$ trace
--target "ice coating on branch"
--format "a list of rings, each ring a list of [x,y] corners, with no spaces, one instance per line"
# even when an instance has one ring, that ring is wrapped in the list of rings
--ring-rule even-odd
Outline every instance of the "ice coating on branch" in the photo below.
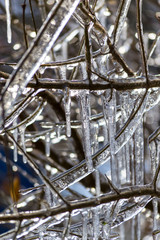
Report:
[[[5,94],[4,95],[4,102],[6,102],[5,106],[5,115],[9,114],[17,97],[21,94],[25,87],[31,79],[42,63],[52,47],[63,29],[69,20],[76,8],[80,1],[81,0],[72,0],[68,2],[67,0],[63,1],[61,1],[55,4],[51,10],[39,31],[36,37],[32,43],[29,48],[19,62],[16,69],[13,73],[8,81],[4,90]],[[0,122],[2,124],[2,118]],[[54,17],[54,22],[52,21]],[[65,8],[67,5],[67,9]]]
[[[134,199],[130,201],[125,202],[121,208],[115,221],[114,222],[113,227],[115,227],[132,218],[141,212],[147,204],[147,203],[151,201],[153,199],[149,196],[144,196],[146,197],[139,197]]]
[[[118,11],[117,15],[116,22],[114,30],[114,42],[116,45],[118,41],[122,31],[123,26],[124,28],[124,22],[125,24],[127,14],[130,6],[131,0],[121,0]]]
[[[7,26],[7,37],[8,43],[11,43],[12,39],[11,23],[11,13],[10,0],[5,0],[5,6],[6,12]]]
[[[27,106],[35,100],[35,96],[40,92],[44,90],[43,89],[41,90],[34,91],[27,95],[25,99],[19,104],[14,108],[13,108],[11,113],[7,119],[6,119],[5,123],[5,127],[8,127],[20,114]],[[38,115],[39,114],[40,114],[43,109],[43,107],[40,103],[40,107]],[[32,122],[34,119],[35,118],[32,118]]]
[[[79,94],[80,104],[81,117],[82,125],[82,130],[84,145],[85,156],[86,162],[88,169],[89,172],[92,171],[93,167],[92,157],[91,144],[91,140],[90,135],[91,137],[90,126],[90,100],[89,91],[87,90],[81,90]]]

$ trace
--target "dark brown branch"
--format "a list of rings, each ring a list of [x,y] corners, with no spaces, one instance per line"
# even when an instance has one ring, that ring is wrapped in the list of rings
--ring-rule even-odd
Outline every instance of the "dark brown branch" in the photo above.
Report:
[[[113,201],[117,201],[121,199],[127,199],[133,197],[137,197],[142,196],[149,195],[153,197],[160,197],[160,191],[156,191],[150,186],[135,186],[129,188],[119,189],[119,194],[115,193],[111,193],[100,196],[97,198],[99,199],[95,198],[81,200],[74,202],[70,202],[70,206],[64,205],[47,209],[38,210],[38,211],[25,212],[21,212],[17,214],[16,213],[12,214],[6,214],[0,215],[0,221],[4,221],[5,222],[13,220],[14,221],[26,219],[37,218],[42,218],[50,216],[54,216],[58,214],[63,213],[77,209],[81,209],[89,207],[95,207],[101,204],[103,204],[108,203]]]
[[[160,87],[160,79],[158,76],[153,78],[152,79],[152,75],[150,79],[149,77],[149,83],[145,83],[144,78],[135,78],[135,80],[132,78],[122,79],[124,78],[114,79],[110,78],[111,83],[101,82],[92,84],[90,85],[86,80],[86,83],[83,82],[83,83],[79,80],[72,80],[74,81],[60,79],[62,80],[60,81],[57,79],[38,79],[38,86],[36,82],[37,81],[32,80],[28,83],[27,87],[33,88],[36,89],[42,88],[43,89],[64,89],[67,87],[71,89],[88,89],[92,91],[109,89],[113,88],[119,91],[125,91],[134,89],[151,88]],[[7,80],[1,79],[0,80],[0,88],[1,88],[5,85],[6,81]],[[106,81],[108,82],[107,78]]]

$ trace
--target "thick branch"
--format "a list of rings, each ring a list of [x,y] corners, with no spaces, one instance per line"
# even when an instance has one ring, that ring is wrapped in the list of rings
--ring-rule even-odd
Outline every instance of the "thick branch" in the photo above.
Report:
[[[4,222],[14,220],[14,221],[26,219],[37,218],[37,217],[41,218],[45,217],[52,216],[69,211],[86,208],[89,207],[95,207],[101,204],[103,204],[108,203],[113,201],[117,201],[121,199],[127,199],[133,197],[137,197],[141,196],[150,195],[154,197],[160,197],[160,191],[156,191],[150,186],[135,186],[133,187],[121,189],[119,190],[119,194],[113,193],[103,195],[97,198],[86,199],[74,202],[70,202],[70,205],[63,205],[56,207],[45,209],[40,210],[36,211],[24,212],[16,214],[1,214],[0,217],[0,221]]]

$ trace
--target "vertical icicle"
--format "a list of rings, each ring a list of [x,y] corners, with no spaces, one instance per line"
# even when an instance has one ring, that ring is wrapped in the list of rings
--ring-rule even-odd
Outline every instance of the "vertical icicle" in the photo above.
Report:
[[[143,122],[141,122],[138,126],[135,133],[134,137],[135,143],[135,175],[136,179],[135,180],[135,184],[140,184],[140,185],[144,184],[144,146],[143,129]]]
[[[160,146],[159,141],[152,141],[150,144],[150,150],[151,164],[153,176],[154,177],[156,170],[157,167],[160,159],[159,156],[160,158]],[[153,206],[153,232],[157,230],[158,228],[158,201],[155,197],[152,202]],[[156,240],[158,240],[160,235],[160,234],[155,234],[154,236],[153,234],[153,239]]]
[[[115,142],[116,124],[116,92],[117,91],[113,90],[112,97],[111,99],[106,106],[107,107],[108,121],[109,139],[110,146],[111,160],[111,179],[114,185],[118,186],[119,181],[118,170],[117,162],[115,152]]]
[[[68,57],[68,42],[66,41],[64,41],[62,45],[62,53],[63,59],[67,59]],[[65,66],[61,66],[60,70],[59,68],[61,75],[62,79],[66,80],[67,78],[67,67]]]
[[[120,238],[121,240],[125,240],[125,225],[123,224],[121,224],[119,228],[120,228]]]
[[[18,137],[18,130],[16,127],[13,131],[13,136],[16,142],[13,142],[14,148],[13,152],[13,156],[14,162],[17,162],[18,158],[18,151],[16,141],[17,143]],[[18,125],[17,124],[17,120],[18,119],[14,120],[13,125],[14,126]]]
[[[93,154],[97,152],[99,148],[98,135],[99,131],[99,127],[98,123],[94,123],[92,127],[92,135],[93,139],[92,148],[92,154]]]
[[[87,240],[87,237],[88,233],[87,235],[88,229],[87,230],[88,216],[88,211],[84,210],[86,211],[83,211],[82,215],[83,219],[82,220],[83,228],[82,232],[83,230],[82,235],[82,240]]]
[[[136,240],[134,239],[141,240],[141,213],[140,213],[137,215],[133,218],[132,217],[131,226],[131,240]]]
[[[158,226],[158,213],[159,215],[158,210],[158,201],[159,200],[155,199],[152,201],[153,207],[153,232],[157,230]],[[155,235],[154,236],[154,240],[158,240],[158,234],[157,234]]]
[[[95,173],[95,181],[96,185],[95,183],[96,187],[96,195],[99,196],[101,191],[100,184],[100,174],[98,170],[96,168]]]
[[[5,6],[6,12],[7,26],[7,37],[8,43],[11,43],[12,38],[11,25],[11,11],[10,0],[5,0]]]
[[[87,90],[81,90],[79,93],[81,109],[81,114],[82,126],[82,130],[84,142],[85,157],[88,169],[88,171],[92,171],[93,169],[92,154],[91,149],[90,126],[90,100],[89,91]]]
[[[121,177],[121,182],[122,184],[126,183],[130,183],[131,179],[130,168],[130,143],[128,142],[121,150],[118,155],[119,161],[119,167],[121,174],[120,179]],[[126,93],[121,93],[120,98],[121,112],[120,127],[122,127],[128,118],[130,113],[129,109],[130,103],[130,99],[129,94],[125,92]],[[126,134],[128,134],[127,131]],[[125,171],[125,175],[124,173]]]
[[[47,157],[51,156],[50,155],[50,147],[51,141],[50,136],[50,132],[47,132],[45,138],[45,152]]]
[[[70,89],[68,88],[65,89],[64,98],[64,107],[65,111],[66,123],[66,135],[67,137],[71,137],[71,123],[70,119],[71,113],[71,102]]]
[[[156,170],[157,167],[160,159],[159,160],[159,155],[160,149],[159,149],[160,147],[157,141],[153,141],[151,142],[149,148],[150,146],[150,156],[151,160],[152,176],[154,177]]]
[[[61,126],[57,125],[59,126],[56,126],[56,132],[57,138],[60,138],[61,134]]]
[[[45,4],[44,0],[38,0],[38,5],[40,10],[42,21],[43,22],[46,18],[46,13]]]
[[[134,185],[135,183],[135,177],[133,176],[135,176],[134,161],[134,141],[133,136],[130,140],[130,156],[131,170],[131,185]]]
[[[135,240],[135,218],[134,216],[131,220],[131,240]]]
[[[95,207],[97,208],[93,208],[92,211],[93,226],[93,240],[97,240],[99,236],[99,230],[100,232],[99,225],[99,207]]]
[[[100,218],[99,206],[98,206],[92,209],[93,228],[93,238],[94,240],[98,239],[100,230],[99,226]],[[97,198],[100,194],[101,189],[100,188],[100,175],[98,170],[96,168],[95,173],[95,182],[96,194]]]
[[[23,124],[19,129],[21,138],[21,142],[24,152],[26,152],[25,139],[25,132],[26,128]],[[25,155],[23,153],[23,162],[26,163],[27,163],[27,159]]]
[[[86,63],[85,62],[81,62],[80,64],[81,68],[80,67],[81,71],[83,80],[86,80],[88,76],[87,77],[86,67]]]
[[[136,216],[137,220],[137,238],[135,239],[140,240],[141,240],[141,213],[140,213]]]

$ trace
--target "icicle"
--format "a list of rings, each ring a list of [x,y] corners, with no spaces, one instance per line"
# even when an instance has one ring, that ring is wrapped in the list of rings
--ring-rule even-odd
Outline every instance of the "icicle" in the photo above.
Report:
[[[66,135],[67,137],[71,137],[71,123],[70,119],[71,115],[70,117],[71,113],[71,102],[70,89],[68,88],[65,89],[64,98],[64,105],[66,120]]]
[[[58,125],[56,127],[56,134],[57,138],[60,138],[61,136],[61,127],[62,126]]]
[[[83,217],[82,221],[83,225],[82,240],[87,240],[88,238],[87,237],[88,233],[87,235],[88,229],[87,230],[88,218],[88,211],[84,210],[82,214]]]
[[[158,226],[158,214],[159,216],[158,209],[158,200],[157,199],[153,199],[152,203],[153,205],[153,232],[157,230]],[[154,237],[154,240],[158,240],[158,236],[157,233]]]
[[[7,25],[7,37],[8,43],[11,43],[12,39],[11,24],[11,13],[10,4],[10,0],[5,0],[5,7],[6,11]]]
[[[135,218],[134,216],[131,220],[131,240],[135,240]]]
[[[149,146],[150,148],[150,152],[151,164],[152,176],[154,177],[158,164],[160,160],[159,157],[159,153],[160,149],[159,149],[160,147],[158,143],[158,141],[152,141]]]
[[[38,0],[38,5],[40,10],[42,21],[43,23],[46,18],[46,13],[45,4],[44,0]]]
[[[13,154],[14,156],[13,155],[14,162],[17,162],[18,158],[18,151],[16,141],[17,143],[18,137],[18,130],[16,127],[13,131],[13,136],[16,142],[13,142],[14,148]],[[14,120],[13,125],[13,127],[17,125],[17,120],[18,119]]]
[[[67,240],[69,236],[68,237],[69,233],[70,223],[71,219],[71,215],[69,213],[68,216],[67,215],[64,219],[64,223],[65,227],[64,225],[63,235],[62,239]]]
[[[118,186],[119,179],[118,172],[118,167],[115,152],[115,146],[116,142],[115,142],[116,124],[116,94],[115,90],[113,90],[112,97],[110,101],[106,104],[108,118],[108,122],[109,138],[110,147],[111,159],[111,179],[114,185]]]
[[[94,123],[92,127],[92,132],[91,130],[93,138],[92,149],[92,154],[96,153],[98,151],[99,147],[98,135],[99,131],[99,124],[98,123]]]
[[[26,152],[25,139],[25,132],[26,128],[23,124],[20,128],[19,126],[19,130],[21,138],[21,142],[24,152]],[[25,155],[23,153],[23,162],[26,163],[27,163],[27,159]]]
[[[110,204],[106,204],[103,206],[104,220],[102,228],[103,228],[103,238],[109,240],[109,237],[111,229],[109,222],[110,220],[110,214],[113,203],[112,201]]]
[[[90,132],[90,100],[89,91],[85,90],[81,90],[79,93],[81,109],[82,128],[83,137],[84,141],[84,146],[86,162],[88,169],[89,172],[93,170],[92,154],[91,151],[91,141],[90,137],[91,133]]]
[[[121,240],[125,240],[125,227],[123,223],[121,226],[120,224],[120,238]]]
[[[134,136],[135,150],[134,157],[135,155],[135,167],[136,167],[135,171],[135,175],[136,179],[135,180],[135,184],[138,185],[138,184],[143,185],[144,183],[144,145],[143,128],[143,123],[144,122],[140,123],[136,131]]]
[[[100,184],[100,174],[98,170],[96,168],[95,173],[95,178],[96,182],[95,180],[96,184],[96,196],[99,196],[101,191]]]
[[[121,175],[120,177],[121,179],[121,183],[124,184],[127,182],[128,183],[130,183],[131,179],[130,168],[130,157],[129,152],[130,148],[129,147],[130,143],[128,142],[121,150],[118,155],[119,162],[118,160],[118,162]],[[120,97],[121,115],[120,123],[120,127],[122,127],[125,122],[128,118],[130,114],[130,99],[129,94],[125,92],[126,93],[121,93]],[[124,136],[122,136],[122,142]],[[124,173],[125,171],[125,175]]]
[[[140,212],[137,216],[137,238],[135,239],[140,240],[141,240],[141,214]]]
[[[62,46],[62,53],[63,59],[67,59],[68,57],[68,42],[67,41],[63,41]],[[65,66],[61,66],[60,70],[59,68],[61,75],[62,79],[67,79],[67,67]]]
[[[45,152],[47,157],[51,156],[50,155],[50,145],[51,143],[50,132],[47,132],[45,138]]]
[[[99,207],[95,207],[97,208],[93,208],[92,211],[93,225],[93,239],[96,240],[98,239],[100,230],[99,227]]]
[[[135,169],[134,165],[135,167],[134,162],[134,139],[133,136],[130,140],[130,156],[131,170],[131,184],[134,185],[135,183],[135,176],[134,178],[135,174]]]
[[[151,160],[152,176],[154,177],[156,170],[160,160],[160,150],[159,141],[152,141],[150,144],[150,154]],[[158,199],[153,199],[152,203],[153,205],[153,232],[157,232],[156,231],[158,228]],[[160,235],[160,234],[154,234],[153,237],[154,240],[158,240]]]
[[[82,77],[83,80],[87,80],[88,77],[86,69],[86,63],[85,62],[81,62],[80,64],[81,68],[79,69],[81,69]]]

